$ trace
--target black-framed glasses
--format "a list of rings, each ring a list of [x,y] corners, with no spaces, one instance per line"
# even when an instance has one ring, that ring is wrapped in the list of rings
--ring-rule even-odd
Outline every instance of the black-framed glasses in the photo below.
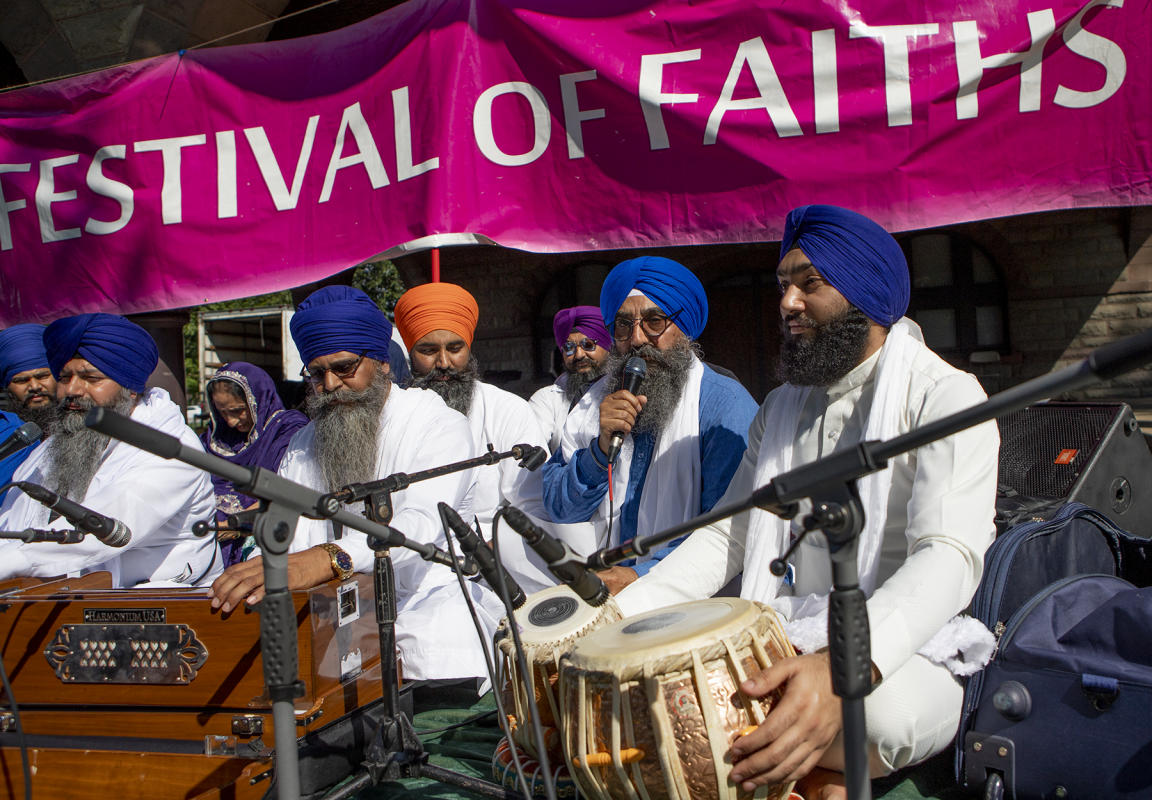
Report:
[[[598,345],[588,338],[584,338],[581,342],[566,341],[562,347],[563,356],[570,357],[575,354],[578,348],[579,348],[590,354],[595,352]]]
[[[342,381],[352,378],[358,369],[365,356],[366,351],[361,353],[354,359],[337,363],[327,367],[320,366],[311,368],[303,368],[300,374],[303,379],[317,385],[322,384],[328,371],[332,373]]]
[[[666,315],[656,312],[652,312],[637,318],[616,317],[613,326],[613,338],[618,341],[624,341],[631,338],[633,330],[638,323],[643,333],[648,337],[657,338],[662,335],[681,313],[682,309],[670,315]]]

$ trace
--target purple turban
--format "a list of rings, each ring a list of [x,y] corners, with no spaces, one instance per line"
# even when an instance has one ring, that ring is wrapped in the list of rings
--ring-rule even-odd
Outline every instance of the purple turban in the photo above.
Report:
[[[147,381],[158,364],[158,351],[155,341],[143,328],[121,316],[103,313],[91,313],[56,320],[45,328],[43,339],[49,366],[53,374],[58,377],[65,363],[76,357],[85,359],[118,384],[137,393],[145,391]]]
[[[337,285],[325,287],[313,293],[300,304],[290,323],[290,331],[305,366],[319,357],[343,351],[361,354],[381,362],[389,362],[389,346],[392,334],[392,324],[372,300],[361,290],[348,286]]]
[[[600,309],[594,306],[577,306],[559,310],[554,317],[553,327],[555,340],[558,348],[562,349],[566,341],[573,331],[577,331],[581,333],[604,349],[611,349],[611,337],[603,322]]]
[[[15,325],[0,331],[0,388],[7,386],[15,375],[21,372],[48,367],[48,360],[43,341],[44,325],[27,323]]]
[[[875,222],[853,211],[830,205],[809,205],[796,208],[788,213],[781,249],[781,258],[794,248],[799,248],[823,277],[853,305],[874,321],[885,326],[891,326],[905,314],[910,296],[910,279],[906,259],[899,245],[891,235]]]
[[[689,338],[696,339],[705,327],[708,316],[708,304],[703,285],[691,271],[676,261],[662,257],[646,256],[624,261],[615,266],[606,278],[601,291],[600,308],[605,326],[611,326],[618,310],[633,289],[640,291],[668,316],[676,316],[675,323]]]

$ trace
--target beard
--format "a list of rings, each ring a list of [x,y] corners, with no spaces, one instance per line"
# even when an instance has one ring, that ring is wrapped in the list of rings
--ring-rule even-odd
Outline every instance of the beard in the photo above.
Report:
[[[794,336],[789,333],[785,323],[776,376],[783,382],[801,386],[830,386],[845,376],[863,360],[872,321],[856,307],[850,306],[847,310],[825,323],[817,324],[799,315],[814,331],[813,336]]]
[[[306,397],[305,408],[315,427],[315,456],[327,491],[334,491],[352,483],[367,482],[376,479],[377,443],[381,413],[391,385],[390,375],[378,370],[369,385],[363,390],[338,389],[332,392],[318,392],[313,389]]]
[[[576,370],[566,370],[567,377],[565,382],[564,393],[566,399],[570,404],[574,403],[584,395],[589,386],[605,374],[605,364],[587,359],[586,361],[591,367],[587,370],[582,371]]]
[[[479,379],[478,360],[471,354],[467,363],[463,369],[459,370],[448,368],[435,367],[423,375],[413,375],[411,386],[415,388],[429,389],[437,393],[449,407],[467,416],[469,411],[476,383]]]
[[[34,396],[30,394],[25,399],[25,403],[21,403],[17,413],[20,418],[27,422],[32,422],[38,426],[45,437],[51,435],[53,427],[61,413],[58,405],[53,397],[49,395],[34,395],[50,397],[50,402],[32,407],[25,404]]]
[[[81,406],[75,410],[60,406],[55,409],[53,417],[55,421],[52,435],[45,443],[50,488],[63,496],[76,501],[83,500],[93,477],[98,469],[110,438],[85,426],[84,419],[88,411],[100,404],[87,397],[69,398],[64,401]],[[136,401],[130,390],[121,387],[118,394],[111,403],[102,406],[123,415],[130,415]]]
[[[634,426],[634,432],[655,434],[664,428],[680,401],[693,360],[701,357],[699,346],[692,340],[682,338],[668,349],[660,350],[649,344],[639,345],[622,354],[613,349],[605,361],[604,370],[608,376],[607,393],[611,393],[621,388],[622,370],[628,359],[634,356],[643,357],[647,364],[647,372],[639,391],[646,396],[647,401]]]

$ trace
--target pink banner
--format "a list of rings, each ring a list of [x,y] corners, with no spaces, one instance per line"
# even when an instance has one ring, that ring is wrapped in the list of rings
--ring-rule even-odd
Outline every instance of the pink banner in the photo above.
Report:
[[[784,213],[795,205],[823,201],[855,208],[896,231],[1057,208],[1152,204],[1152,0],[861,0],[857,3],[727,0],[701,2],[415,0],[360,24],[322,36],[161,57],[0,96],[0,324],[98,310],[133,312],[185,306],[299,286],[380,254],[447,240],[425,238],[457,233],[537,252],[779,240]]]

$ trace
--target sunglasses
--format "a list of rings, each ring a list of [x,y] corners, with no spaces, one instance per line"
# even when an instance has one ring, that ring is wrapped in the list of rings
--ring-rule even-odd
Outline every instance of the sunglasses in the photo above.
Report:
[[[595,342],[585,337],[582,341],[578,342],[566,341],[561,348],[564,355],[569,357],[575,354],[578,348],[583,349],[585,352],[590,354],[594,352],[598,346]]]
[[[366,354],[362,353],[353,360],[338,363],[329,367],[323,367],[305,368],[301,370],[301,377],[313,384],[319,385],[324,383],[326,373],[331,372],[342,381],[352,378],[355,374]]]

